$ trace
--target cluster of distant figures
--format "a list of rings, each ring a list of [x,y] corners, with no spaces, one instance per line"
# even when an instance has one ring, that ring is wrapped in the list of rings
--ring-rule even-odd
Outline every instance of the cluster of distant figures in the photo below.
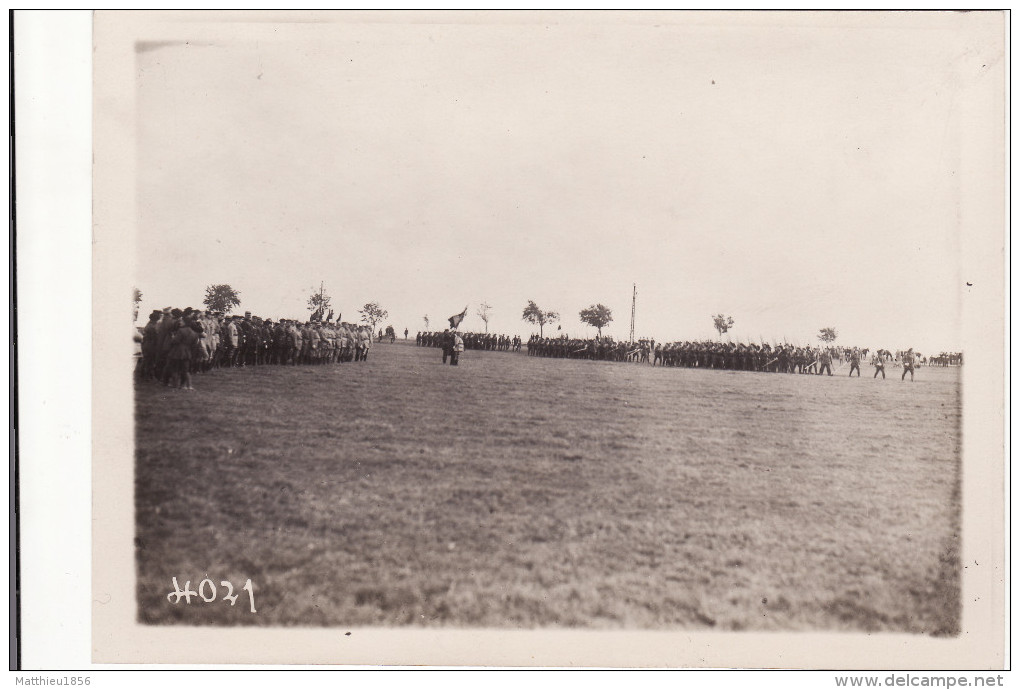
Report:
[[[633,343],[624,341],[616,342],[609,338],[579,339],[561,338],[544,338],[533,334],[526,345],[529,356],[644,363],[663,366],[779,373],[820,374],[832,375],[834,363],[850,365],[849,376],[860,375],[861,362],[869,362],[874,368],[873,378],[885,377],[885,364],[892,363],[903,368],[901,380],[909,373],[913,381],[915,366],[954,366],[963,364],[962,353],[944,353],[928,358],[912,349],[894,352],[888,350],[853,347],[799,347],[787,344],[779,345],[706,341],[693,341],[658,343],[651,339],[642,339]]]
[[[164,385],[192,389],[191,374],[215,369],[267,365],[331,364],[366,360],[373,343],[373,331],[367,326],[332,321],[332,313],[326,320],[302,321],[294,319],[266,320],[247,312],[244,316],[170,307],[152,312],[144,329],[136,329],[135,338],[141,349],[136,372],[139,378],[161,381]],[[616,342],[611,338],[545,338],[535,334],[524,344],[519,336],[446,330],[442,332],[418,332],[415,341],[418,347],[443,348],[443,361],[456,365],[463,350],[520,352],[525,345],[528,356],[642,363],[657,366],[799,374],[833,375],[833,369],[849,364],[849,376],[861,376],[861,363],[866,362],[874,367],[873,378],[884,377],[886,363],[903,368],[901,380],[920,366],[946,367],[963,365],[962,352],[946,352],[927,357],[911,349],[897,351],[852,347],[717,342],[708,340],[659,343],[652,339]],[[395,341],[391,327],[385,335]]]
[[[855,347],[780,345],[707,341],[691,341],[659,343],[652,339],[641,339],[635,342],[615,341],[611,338],[576,339],[565,336],[550,339],[533,334],[525,345],[528,356],[622,362],[645,363],[655,366],[780,373],[830,375],[849,363],[849,377],[861,375],[861,363],[867,363],[874,367],[873,378],[886,377],[885,368],[888,363],[902,368],[901,381],[909,374],[913,381],[915,368],[923,366],[957,366],[963,363],[962,353],[941,353],[937,356],[927,357],[911,349],[895,351]],[[521,337],[497,334],[465,333],[447,330],[443,332],[419,332],[416,337],[416,346],[442,348],[444,364],[456,337],[461,349],[518,352],[522,349]]]
[[[458,332],[464,342],[465,349],[472,350],[480,350],[514,352],[520,352],[522,347],[521,337],[498,334],[463,332]],[[450,331],[441,332],[419,332],[416,336],[416,345],[420,347],[428,347],[441,348]]]
[[[246,313],[243,317],[238,315],[229,316],[218,312],[171,308],[151,312],[145,327],[135,334],[135,339],[142,347],[135,374],[140,378],[157,380],[168,386],[192,389],[191,375],[213,369],[267,365],[330,364],[355,361],[366,361],[372,345],[372,331],[367,327],[342,322],[281,319],[276,322]]]

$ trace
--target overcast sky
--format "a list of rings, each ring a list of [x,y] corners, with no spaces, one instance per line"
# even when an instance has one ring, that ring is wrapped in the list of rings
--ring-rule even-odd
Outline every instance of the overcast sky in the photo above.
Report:
[[[153,308],[200,306],[206,284],[228,283],[241,292],[242,309],[269,318],[308,316],[304,301],[321,280],[345,320],[357,320],[356,308],[377,300],[396,329],[422,330],[426,313],[435,328],[469,304],[465,330],[484,330],[475,308],[483,301],[493,306],[489,330],[527,337],[535,329],[520,318],[528,299],[562,314],[563,333],[595,335],[578,320],[579,310],[598,301],[614,310],[608,334],[628,337],[633,283],[637,285],[636,335],[666,340],[714,337],[711,314],[733,315],[735,338],[811,342],[820,327],[835,326],[843,344],[929,350],[959,347],[961,276],[959,253],[968,220],[960,215],[958,171],[968,152],[960,148],[968,98],[996,53],[943,26],[912,27],[904,15],[884,14],[873,28],[828,25],[792,15],[794,25],[761,27],[699,22],[673,25],[595,23],[488,25],[369,23],[252,39],[139,42],[137,53],[139,287],[144,294],[140,320]]]

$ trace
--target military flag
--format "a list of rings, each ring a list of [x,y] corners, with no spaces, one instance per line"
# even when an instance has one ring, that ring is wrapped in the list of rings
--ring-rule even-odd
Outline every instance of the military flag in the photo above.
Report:
[[[448,319],[451,329],[456,329],[460,324],[463,320],[466,315],[467,310],[467,306],[465,306],[465,309],[459,314],[449,317]]]

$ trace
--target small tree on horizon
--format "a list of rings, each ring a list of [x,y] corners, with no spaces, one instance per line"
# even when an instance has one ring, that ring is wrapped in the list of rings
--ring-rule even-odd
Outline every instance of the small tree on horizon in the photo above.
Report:
[[[817,337],[821,341],[828,344],[834,342],[838,337],[838,331],[833,327],[821,328]]]
[[[714,327],[718,332],[721,340],[722,335],[729,331],[734,324],[734,320],[732,316],[727,316],[720,313],[713,316]]]
[[[523,311],[522,320],[526,321],[534,325],[538,325],[540,329],[540,337],[544,337],[544,325],[551,324],[557,322],[560,318],[558,313],[554,311],[542,311],[533,300],[529,300],[528,304]]]
[[[603,327],[613,320],[611,309],[600,303],[589,306],[579,312],[580,320],[585,323],[597,328],[599,337],[601,338],[601,332]]]
[[[376,331],[376,324],[382,321],[388,317],[388,312],[380,307],[378,303],[374,302],[366,303],[358,312],[362,315],[362,321],[370,326],[374,334]]]
[[[489,304],[483,302],[479,304],[477,311],[477,315],[481,318],[485,325],[485,332],[488,333],[488,325],[490,316],[490,312],[492,308]]]
[[[229,284],[208,285],[206,289],[206,294],[203,302],[209,310],[228,314],[237,306],[241,304],[240,297],[240,293],[232,288]]]

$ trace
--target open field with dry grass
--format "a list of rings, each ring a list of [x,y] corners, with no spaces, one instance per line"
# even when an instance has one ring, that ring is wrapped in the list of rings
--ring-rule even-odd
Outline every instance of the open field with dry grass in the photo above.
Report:
[[[440,365],[440,351],[401,344],[375,346],[367,363],[319,367],[262,367],[196,376],[194,392],[171,390],[150,382],[137,383],[136,495],[139,621],[160,623],[362,626],[561,627],[656,629],[899,631],[943,635],[959,632],[960,394],[956,369],[920,369],[913,385],[890,366],[888,380],[865,378],[828,377],[654,368],[644,365],[530,358],[521,353],[467,352],[457,368]],[[258,614],[250,613],[244,592],[237,604],[167,601],[173,576],[180,581],[253,581]]]

